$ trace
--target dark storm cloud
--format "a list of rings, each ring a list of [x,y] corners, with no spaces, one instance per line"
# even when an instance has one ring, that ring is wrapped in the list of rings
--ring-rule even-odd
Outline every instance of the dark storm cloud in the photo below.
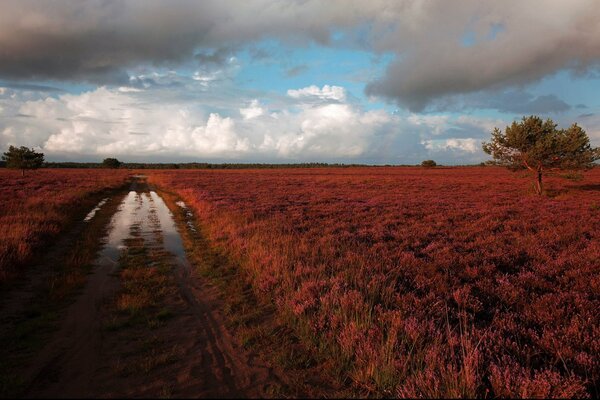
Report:
[[[55,93],[59,93],[64,92],[64,90],[56,87],[44,85],[32,84],[21,82],[0,82],[0,87],[4,87],[12,89],[40,92]]]
[[[226,47],[224,48],[219,48],[214,50],[204,51],[197,53],[194,57],[201,65],[206,66],[216,66],[218,67],[226,64],[232,56],[235,51],[231,48]]]
[[[552,2],[537,0],[521,1],[507,0],[500,2],[479,2],[475,1],[447,2],[421,2],[411,21],[405,20],[406,24],[399,27],[396,33],[399,40],[394,44],[382,39],[381,49],[394,51],[398,56],[388,67],[384,76],[370,83],[365,91],[369,94],[386,97],[413,111],[422,111],[437,98],[479,91],[492,88],[504,88],[526,84],[565,68],[578,73],[598,67],[600,59],[600,8],[595,0],[577,0],[566,2]],[[554,99],[542,98],[531,108],[542,108]],[[466,34],[473,40],[466,44],[461,41]],[[504,28],[498,32],[494,30],[498,25]]]
[[[565,112],[571,109],[571,106],[553,94],[547,95],[536,96],[524,90],[493,90],[491,91],[485,91],[472,94],[447,97],[433,102],[432,107],[435,111],[461,111],[484,108],[497,110],[501,112],[523,114],[536,114],[559,113]]]
[[[576,117],[582,119],[594,117],[597,114],[593,113],[583,113],[585,114],[581,114]]]
[[[320,1],[237,0],[173,1],[141,0],[118,1],[111,0],[65,1],[4,0],[0,4],[0,77],[12,79],[53,79],[123,84],[128,82],[127,68],[143,65],[173,65],[195,59],[206,64],[223,62],[226,52],[218,49],[232,49],[254,44],[262,39],[273,39],[285,42],[288,46],[305,45],[310,41],[331,46],[351,46],[371,51],[375,54],[391,54],[395,57],[383,76],[371,82],[366,88],[367,94],[385,97],[413,111],[421,111],[435,100],[443,97],[526,84],[566,68],[580,75],[600,64],[600,8],[595,0],[574,0],[567,2],[507,0],[500,2],[484,2],[473,0],[451,1],[338,0]],[[541,98],[530,107],[561,107],[554,98]],[[355,43],[332,40],[332,32],[347,32],[344,37],[357,38]]]
[[[198,8],[187,13],[192,5],[176,1],[172,2],[134,1],[127,2],[101,1],[66,2],[6,1],[0,7],[0,75],[9,78],[83,80],[101,83],[126,83],[129,79],[123,68],[142,62],[161,63],[181,60],[192,51],[211,27],[206,21],[210,16]]]
[[[196,58],[203,63],[218,63],[222,61],[228,48],[270,36],[294,42],[313,40],[323,43],[327,42],[332,24],[345,24],[349,13],[358,18],[359,11],[339,13],[334,5],[311,1],[294,3],[271,1],[194,1],[178,0],[168,1],[146,0],[116,1],[94,0],[75,2],[61,0],[55,1],[9,0],[0,3],[0,76],[7,78],[81,80],[103,83],[125,83],[128,78],[125,68],[140,64],[169,64],[191,59],[197,50]],[[205,49],[219,48],[214,53]],[[313,19],[319,12],[320,20]]]

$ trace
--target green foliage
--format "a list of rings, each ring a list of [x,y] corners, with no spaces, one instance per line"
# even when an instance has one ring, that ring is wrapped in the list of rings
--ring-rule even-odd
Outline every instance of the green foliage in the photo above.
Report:
[[[6,168],[21,169],[23,172],[27,169],[36,169],[41,167],[44,162],[44,154],[35,152],[35,151],[24,146],[18,148],[14,146],[10,146],[7,152],[3,153],[2,159],[6,164]]]
[[[433,160],[425,160],[421,162],[421,166],[424,167],[433,167],[437,166],[437,163]]]
[[[102,166],[106,168],[111,168],[116,169],[120,167],[121,166],[121,162],[115,158],[105,158],[103,161]]]
[[[536,172],[538,181],[537,188],[539,194],[542,190],[542,175],[546,169],[577,170],[593,168],[595,160],[600,159],[600,148],[592,148],[586,132],[575,123],[566,129],[557,129],[557,125],[550,119],[544,121],[536,116],[525,117],[519,122],[513,122],[511,126],[507,126],[504,133],[496,127],[492,133],[492,141],[483,143],[483,150],[492,156],[495,164],[504,166],[512,170],[527,169]]]

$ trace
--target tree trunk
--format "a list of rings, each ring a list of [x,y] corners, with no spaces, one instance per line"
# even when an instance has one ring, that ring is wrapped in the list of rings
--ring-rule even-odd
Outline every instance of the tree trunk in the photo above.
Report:
[[[22,175],[24,178],[25,173],[25,169],[22,169]]]
[[[540,165],[537,170],[537,180],[536,184],[537,188],[537,194],[540,195],[542,194],[543,187],[542,178],[542,168]]]

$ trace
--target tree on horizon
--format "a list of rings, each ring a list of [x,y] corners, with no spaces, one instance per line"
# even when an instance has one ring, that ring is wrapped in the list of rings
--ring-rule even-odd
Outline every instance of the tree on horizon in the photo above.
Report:
[[[22,175],[24,177],[26,169],[36,169],[41,167],[44,162],[44,154],[36,152],[35,150],[24,146],[18,148],[11,145],[7,152],[3,153],[2,159],[6,164],[6,168],[17,169],[21,169]]]
[[[118,159],[114,158],[105,158],[102,163],[102,165],[105,169],[106,168],[118,169],[121,165],[122,164]]]
[[[576,123],[565,129],[557,129],[557,125],[550,119],[543,121],[539,116],[523,117],[520,122],[514,121],[511,125],[506,127],[504,133],[496,127],[492,133],[492,141],[482,143],[483,151],[492,156],[494,164],[504,166],[512,170],[526,169],[533,172],[536,176],[535,187],[536,193],[540,195],[543,193],[543,175],[550,170],[585,170],[593,167],[596,160],[600,159],[600,148],[592,148],[586,132]]]

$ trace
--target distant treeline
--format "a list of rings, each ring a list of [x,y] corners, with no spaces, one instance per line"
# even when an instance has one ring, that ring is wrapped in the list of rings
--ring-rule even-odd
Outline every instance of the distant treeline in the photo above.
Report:
[[[283,164],[249,163],[122,163],[120,168],[131,169],[263,169],[286,168],[337,168],[360,167],[369,167],[374,165],[359,164],[323,163],[305,163]],[[102,168],[106,167],[102,163],[82,162],[46,162],[44,165],[45,168]]]
[[[299,163],[279,164],[257,163],[121,163],[120,168],[127,169],[273,169],[296,168],[339,168],[362,167],[413,167],[422,165],[420,164],[387,164],[383,165],[361,164],[321,163]],[[100,162],[45,162],[43,168],[107,168]],[[436,168],[459,167],[478,167],[492,164],[482,163],[476,164],[470,164],[446,166],[438,164]],[[5,162],[0,161],[0,168],[6,167]]]

